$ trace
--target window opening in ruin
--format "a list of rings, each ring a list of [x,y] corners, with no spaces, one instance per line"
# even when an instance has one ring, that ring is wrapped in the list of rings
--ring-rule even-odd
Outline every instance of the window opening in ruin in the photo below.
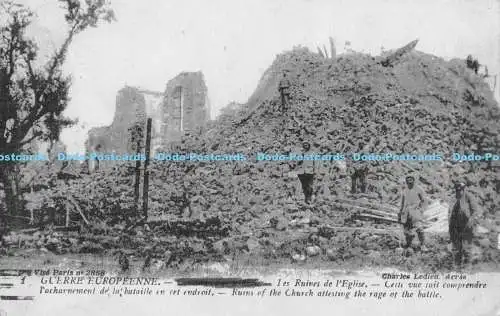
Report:
[[[183,90],[181,86],[177,86],[174,93],[175,98],[174,103],[175,101],[175,111],[179,114],[174,116],[179,118],[179,131],[183,131],[184,128],[183,123],[184,117],[183,112],[184,108],[183,99]]]

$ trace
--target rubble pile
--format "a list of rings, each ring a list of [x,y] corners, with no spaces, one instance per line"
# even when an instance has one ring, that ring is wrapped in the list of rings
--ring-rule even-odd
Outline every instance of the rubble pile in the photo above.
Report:
[[[259,104],[247,104],[246,108],[236,114],[231,125],[225,124],[216,126],[205,134],[186,137],[180,148],[180,152],[215,153],[245,153],[250,159],[246,162],[212,162],[208,163],[188,162],[157,163],[154,167],[157,176],[172,184],[170,190],[193,190],[206,201],[204,212],[208,214],[228,214],[233,221],[234,232],[244,234],[263,226],[260,217],[278,213],[274,222],[278,230],[292,229],[294,221],[289,215],[289,210],[305,208],[300,203],[301,194],[297,179],[293,176],[294,164],[290,162],[255,161],[254,153],[279,153],[300,152],[302,141],[310,141],[316,153],[380,153],[442,155],[442,160],[419,162],[397,161],[386,162],[369,161],[368,191],[366,199],[377,205],[386,204],[398,205],[404,175],[414,173],[432,202],[449,200],[453,179],[465,179],[485,212],[485,225],[494,230],[500,223],[497,210],[500,206],[498,164],[494,162],[451,162],[453,152],[467,154],[496,153],[500,148],[500,130],[496,123],[500,117],[500,112],[489,87],[482,78],[467,68],[462,60],[447,61],[424,53],[413,51],[403,56],[391,67],[384,67],[378,58],[360,54],[342,56],[334,63],[304,49],[299,49],[279,56],[265,76],[266,84],[259,84],[260,91],[265,97],[255,98],[263,101]],[[350,179],[338,163],[321,166],[317,179],[318,192],[326,185],[329,196],[347,197],[354,201],[360,197],[348,195]],[[281,114],[277,87],[280,71],[287,69],[291,83],[291,107],[287,113]],[[322,213],[321,207],[325,208],[329,214],[336,214],[340,206],[327,202],[322,206],[319,201],[328,201],[329,197],[318,193],[316,204],[310,209],[320,223],[329,223],[329,218]],[[373,233],[365,233],[375,240],[367,243],[362,237],[359,244],[381,247],[380,238],[373,238]],[[181,185],[186,179],[182,170],[187,171],[189,183]],[[292,195],[292,203],[286,202]],[[387,227],[386,223],[376,225]],[[384,245],[384,249],[394,249]]]
[[[45,185],[38,190],[29,193],[25,195],[27,210],[33,212],[35,223],[42,224],[47,221],[50,210],[53,209],[57,215],[56,219],[56,225],[64,225],[66,213],[69,209],[71,223],[91,220],[96,223],[105,223],[111,226],[136,217],[133,193],[133,169],[122,165],[123,169],[114,168],[112,177],[106,170],[90,174],[81,174],[76,179],[62,180],[52,179],[48,182],[45,178],[38,179],[34,182],[45,182]]]
[[[199,220],[186,220],[170,221],[148,222],[147,226],[154,227],[153,231],[159,233],[163,232],[166,235],[172,235],[180,237],[187,237],[194,236],[199,238],[216,237],[227,237],[230,231],[230,227],[226,224],[222,222],[220,218],[216,217],[208,218],[203,221]]]
[[[469,153],[497,152],[500,144],[499,126],[495,125],[500,116],[500,111],[487,84],[465,66],[465,62],[458,60],[447,61],[419,52],[408,53],[393,67],[384,67],[373,57],[359,54],[342,56],[334,63],[306,50],[298,50],[279,56],[271,68],[277,73],[284,69],[289,70],[292,83],[291,109],[282,116],[279,110],[276,82],[267,83],[273,88],[262,92],[274,91],[266,100],[257,106],[248,105],[248,111],[235,118],[232,125],[217,126],[205,134],[184,139],[181,151],[220,153],[242,152],[249,155],[249,162],[171,163],[160,162],[155,166],[158,176],[176,184],[184,180],[182,170],[192,170],[193,186],[201,187],[210,207],[205,210],[210,213],[226,209],[225,203],[239,201],[229,209],[233,214],[250,207],[245,200],[257,199],[279,201],[287,196],[289,191],[282,189],[297,179],[286,177],[292,169],[292,163],[269,161],[256,163],[252,155],[258,152],[271,153],[300,152],[300,144],[305,140],[312,142],[314,151],[321,153],[389,153],[442,154],[442,161],[412,162],[362,162],[369,164],[369,192],[381,202],[395,203],[405,174],[413,172],[432,199],[447,199],[453,180],[465,178],[488,215],[494,215],[500,206],[498,164],[494,162],[455,163],[451,161],[452,152]],[[348,187],[349,178],[342,175],[342,170],[334,170],[333,178],[329,169],[319,171],[319,184],[327,176],[330,193],[345,195]]]
[[[21,249],[37,250],[43,252],[51,252],[57,254],[88,254],[115,255],[120,252],[136,257],[140,260],[149,257],[164,267],[178,267],[184,264],[189,264],[223,260],[222,256],[228,249],[226,244],[222,242],[217,242],[221,238],[226,237],[229,230],[227,226],[217,218],[209,218],[206,222],[194,221],[162,222],[152,222],[145,225],[130,228],[117,224],[113,226],[93,224],[89,226],[84,226],[69,230],[62,227],[49,227],[45,230],[29,229],[9,233],[2,238],[0,246],[5,246],[8,250]]]
[[[497,162],[454,163],[450,159],[452,153],[500,153],[500,111],[489,87],[482,78],[466,67],[464,60],[447,61],[418,51],[411,51],[401,55],[396,60],[356,53],[338,56],[337,60],[326,59],[304,48],[298,48],[278,56],[266,73],[248,104],[213,124],[202,133],[192,133],[182,139],[178,149],[179,153],[222,154],[241,153],[247,155],[248,161],[172,162],[152,161],[150,187],[150,218],[178,219],[203,222],[214,216],[224,220],[228,225],[223,236],[185,237],[206,239],[203,248],[224,254],[236,249],[247,254],[259,253],[267,259],[286,257],[298,263],[314,257],[336,261],[361,260],[367,256],[380,264],[411,265],[412,256],[402,256],[400,225],[381,222],[369,222],[353,219],[355,208],[338,200],[361,201],[382,208],[397,208],[405,174],[413,173],[432,201],[447,201],[451,192],[452,180],[465,178],[485,213],[485,225],[494,231],[500,224],[500,175]],[[94,175],[82,181],[88,185],[72,185],[72,190],[84,211],[103,219],[109,225],[116,224],[109,218],[131,208],[130,200],[133,195],[133,176],[129,166],[122,165],[103,175]],[[291,161],[255,161],[255,153],[281,154],[301,152],[302,141],[310,141],[315,153],[338,153],[346,156],[346,161],[321,163],[316,178],[315,199],[312,205],[303,205],[300,185],[296,175],[296,163]],[[397,161],[365,161],[369,168],[367,193],[360,195],[350,195],[350,173],[352,164],[348,158],[353,153],[442,154],[442,160],[419,162]],[[437,236],[431,243],[431,251],[420,259],[426,264],[437,266],[447,257],[445,237]],[[281,113],[277,87],[284,69],[291,83],[291,103],[287,113]],[[183,229],[181,225],[164,230],[171,238]],[[165,245],[156,242],[156,254],[164,258]],[[492,250],[491,240],[482,244],[483,249]],[[153,231],[143,233],[149,238],[156,235]],[[485,251],[484,259],[494,253]]]

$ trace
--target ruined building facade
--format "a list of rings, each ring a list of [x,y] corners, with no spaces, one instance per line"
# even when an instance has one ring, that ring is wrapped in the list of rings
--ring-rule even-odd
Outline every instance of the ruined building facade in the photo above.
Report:
[[[202,73],[181,73],[173,79],[168,82],[165,93],[162,105],[163,114],[163,123],[161,133],[164,137],[164,145],[179,140],[182,134],[193,131],[209,120],[210,116],[210,111],[208,99],[207,90]]]
[[[208,100],[207,89],[202,72],[183,72],[168,82],[164,92],[157,92],[126,86],[119,91],[116,98],[116,108],[113,120],[110,126],[92,128],[89,132],[85,146],[88,153],[96,152],[103,153],[114,153],[119,154],[135,152],[134,127],[141,129],[142,134],[139,138],[143,141],[146,131],[146,118],[152,118],[152,130],[151,149],[152,153],[162,149],[168,149],[179,140],[184,133],[193,131],[205,124],[210,119],[210,110]],[[94,170],[98,167],[96,161],[90,161],[90,170]],[[104,162],[100,161],[98,166],[113,165],[113,162]]]

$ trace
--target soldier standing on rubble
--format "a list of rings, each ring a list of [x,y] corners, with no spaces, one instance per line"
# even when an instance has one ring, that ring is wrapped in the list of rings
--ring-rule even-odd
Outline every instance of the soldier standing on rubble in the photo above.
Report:
[[[351,184],[351,193],[358,193],[359,191],[362,193],[366,193],[367,184],[366,179],[369,169],[367,163],[362,161],[358,162],[353,161],[352,165]],[[363,153],[367,149],[364,142],[362,140],[359,144],[359,153]]]
[[[360,163],[364,165],[358,165],[354,164],[353,168],[353,172],[351,176],[351,192],[354,193],[358,193],[358,189],[359,187],[359,192],[364,193],[366,193],[367,184],[366,181],[366,177],[368,173],[369,169],[367,165],[367,163]]]
[[[181,201],[181,217],[186,217],[191,218],[192,214],[191,206],[190,203],[190,199],[191,197],[189,191],[190,185],[188,181],[184,180],[182,187],[183,188],[182,192]]]
[[[415,180],[414,176],[410,175],[406,177],[407,188],[403,192],[400,212],[398,215],[398,221],[403,224],[404,232],[406,243],[405,248],[410,248],[411,246],[415,231],[418,236],[420,243],[420,248],[422,251],[426,251],[423,227],[423,213],[426,202],[425,194],[422,188],[415,185]]]
[[[315,168],[315,163],[313,159],[312,154],[310,151],[311,146],[309,142],[303,142],[303,158],[309,158],[308,160],[304,159],[299,161],[297,165],[299,166],[299,170],[298,177],[301,183],[302,188],[305,198],[305,203],[309,204],[311,201],[313,193],[313,187]]]
[[[285,113],[288,109],[290,94],[289,87],[290,89],[290,82],[287,77],[287,71],[286,71],[284,72],[283,73],[283,77],[279,83],[278,89],[280,93],[281,99],[281,109],[282,113]]]
[[[450,206],[448,214],[449,224],[449,234],[453,249],[455,262],[458,266],[469,262],[472,248],[472,243],[475,231],[478,223],[478,219],[480,215],[478,206],[475,200],[471,194],[465,190],[466,186],[464,182],[457,182],[455,184],[455,197]]]
[[[3,237],[6,233],[7,229],[5,217],[5,214],[2,214],[2,209],[0,209],[0,249],[2,248],[3,242]]]

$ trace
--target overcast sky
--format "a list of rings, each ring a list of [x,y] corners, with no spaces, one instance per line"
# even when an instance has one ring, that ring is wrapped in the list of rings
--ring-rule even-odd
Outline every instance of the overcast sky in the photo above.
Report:
[[[490,0],[246,0],[111,0],[118,21],[80,34],[72,44],[65,69],[75,77],[71,92],[72,100],[66,114],[81,121],[79,125],[63,133],[63,140],[71,151],[82,151],[86,133],[90,127],[108,125],[113,116],[117,91],[126,84],[164,92],[167,81],[182,71],[203,71],[207,82],[213,117],[219,109],[232,101],[245,102],[254,90],[261,75],[279,53],[296,45],[308,46],[315,51],[317,45],[328,44],[329,35],[335,39],[338,51],[342,52],[346,40],[351,41],[353,49],[378,54],[382,46],[387,49],[399,47],[419,37],[418,50],[448,58],[474,55],[489,68],[490,73],[499,74],[499,12],[499,2]],[[46,52],[62,40],[65,27],[62,10],[58,8],[56,0],[22,0],[39,14],[32,31]]]

